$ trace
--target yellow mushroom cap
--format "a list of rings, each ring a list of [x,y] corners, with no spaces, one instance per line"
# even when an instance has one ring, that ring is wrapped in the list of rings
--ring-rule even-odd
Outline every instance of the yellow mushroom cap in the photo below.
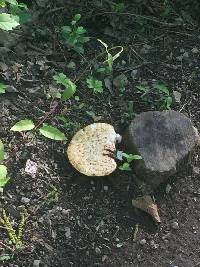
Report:
[[[110,156],[108,151],[105,149],[108,149],[114,152],[116,151],[115,144],[117,139],[119,139],[119,135],[115,131],[113,126],[109,124],[105,123],[94,123],[89,125],[82,129],[77,132],[72,139],[67,149],[67,153],[69,161],[73,166],[76,169],[80,172],[88,176],[105,176],[110,174],[116,169],[117,165],[114,159]]]

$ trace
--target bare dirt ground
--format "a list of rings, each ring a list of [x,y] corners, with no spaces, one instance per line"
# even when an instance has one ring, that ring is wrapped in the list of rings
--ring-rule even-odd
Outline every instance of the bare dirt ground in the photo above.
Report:
[[[66,158],[66,147],[74,132],[95,120],[111,123],[120,134],[130,122],[128,106],[129,101],[133,101],[133,108],[136,113],[157,108],[155,98],[143,99],[136,89],[137,85],[158,81],[167,85],[171,91],[178,91],[182,94],[180,103],[173,104],[172,108],[188,115],[200,131],[200,35],[197,21],[187,13],[189,19],[176,9],[166,17],[160,16],[161,11],[152,8],[153,14],[144,6],[139,8],[130,2],[126,2],[122,13],[106,14],[112,11],[108,3],[105,7],[99,7],[89,1],[74,1],[66,7],[61,4],[50,3],[45,7],[39,7],[34,4],[29,8],[34,12],[39,12],[37,22],[33,24],[16,45],[0,55],[0,81],[12,87],[9,91],[0,96],[0,137],[4,144],[7,155],[6,161],[11,179],[0,199],[0,210],[4,208],[16,229],[20,219],[20,212],[25,206],[29,216],[23,232],[23,248],[17,249],[10,242],[4,227],[0,226],[0,256],[9,255],[9,259],[0,262],[3,267],[42,266],[60,267],[77,266],[96,266],[187,267],[200,266],[200,171],[199,148],[195,152],[191,164],[155,191],[154,196],[158,205],[162,223],[156,226],[150,217],[142,212],[135,210],[131,205],[131,199],[138,195],[134,179],[134,173],[117,170],[110,179],[87,179],[73,169]],[[95,95],[86,88],[85,80],[91,73],[92,66],[99,63],[95,58],[101,51],[101,47],[95,38],[99,38],[111,46],[123,45],[125,51],[114,64],[111,80],[123,72],[129,81],[124,91],[120,92],[115,89],[111,92],[106,88],[102,94]],[[85,54],[81,56],[73,51],[65,49],[60,43],[54,30],[54,26],[68,25],[75,13],[82,13],[81,25],[86,28],[91,39],[85,46]],[[48,140],[35,131],[23,134],[10,132],[10,128],[15,122],[29,117],[38,125],[45,121],[65,132],[68,138],[68,142],[59,142]],[[76,82],[79,101],[73,99],[63,103],[58,100],[47,99],[47,92],[51,86],[56,87],[52,77],[56,72],[62,72]],[[31,177],[24,170],[28,158],[37,163],[38,169],[35,177]],[[64,124],[58,119],[58,115],[66,116],[68,122]],[[68,65],[72,60],[76,67],[72,70]],[[182,18],[181,25],[175,23]],[[147,15],[149,19],[140,17]]]

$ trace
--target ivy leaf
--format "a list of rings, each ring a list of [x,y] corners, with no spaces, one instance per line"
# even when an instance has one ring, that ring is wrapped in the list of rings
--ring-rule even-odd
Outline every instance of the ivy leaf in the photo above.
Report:
[[[0,29],[7,31],[11,30],[19,25],[18,19],[20,19],[16,16],[14,16],[10,14],[5,13],[1,13],[0,16]]]
[[[168,88],[163,84],[154,84],[153,87],[162,93],[163,93],[169,96],[170,95],[169,92]]]
[[[0,84],[0,94],[1,94],[5,93],[7,86],[1,83]]]
[[[4,160],[4,153],[5,155],[4,150],[4,146],[2,141],[0,139],[0,162]]]
[[[66,88],[62,94],[62,100],[65,101],[69,99],[69,98],[73,96],[76,91],[76,85],[68,79],[66,86],[65,86]]]
[[[14,131],[19,132],[32,130],[35,126],[33,122],[31,121],[33,120],[24,119],[26,120],[22,120],[16,123],[11,129],[11,131]]]
[[[123,171],[129,171],[133,170],[130,168],[130,164],[126,162],[127,163],[123,163],[123,165],[119,166],[119,169]]]
[[[7,176],[7,167],[4,165],[0,165],[0,187],[4,187],[9,180],[9,178]]]
[[[85,81],[87,81],[87,84],[88,88],[93,89],[94,93],[102,93],[103,91],[102,81],[97,80],[93,78],[89,78]]]
[[[139,155],[136,155],[132,154],[122,153],[122,156],[126,158],[128,163],[132,162],[134,160],[139,160],[143,158]]]
[[[54,127],[47,124],[43,124],[43,128],[42,126],[39,130],[42,135],[48,138],[53,140],[57,140],[61,141],[66,140],[66,138],[65,134],[61,132],[61,131]]]

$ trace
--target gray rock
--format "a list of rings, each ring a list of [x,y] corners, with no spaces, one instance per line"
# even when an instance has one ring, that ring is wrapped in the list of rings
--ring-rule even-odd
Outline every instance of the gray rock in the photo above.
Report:
[[[30,199],[26,197],[22,197],[21,200],[22,203],[24,204],[28,204],[30,201]]]
[[[173,99],[175,103],[180,104],[181,100],[181,96],[182,96],[180,92],[176,91],[173,91]]]
[[[41,260],[34,260],[33,265],[33,267],[39,267],[40,265]]]
[[[134,170],[137,176],[145,181],[147,185],[150,185],[149,189],[150,191],[154,189],[160,184],[176,173],[180,169],[187,165],[189,159],[195,147],[198,143],[198,136],[192,124],[191,120],[179,112],[169,110],[167,111],[151,111],[142,113],[136,116],[128,128],[124,135],[123,140],[127,152],[141,155],[143,159],[141,160],[134,161]]]
[[[147,243],[146,239],[143,239],[139,241],[140,245],[145,245]]]
[[[180,227],[179,226],[178,222],[172,222],[171,227],[176,230]]]

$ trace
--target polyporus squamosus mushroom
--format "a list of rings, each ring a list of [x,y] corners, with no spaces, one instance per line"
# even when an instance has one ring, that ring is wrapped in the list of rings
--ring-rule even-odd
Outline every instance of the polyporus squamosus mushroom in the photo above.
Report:
[[[104,123],[95,123],[85,127],[77,132],[72,139],[67,149],[68,159],[75,169],[84,174],[88,176],[105,176],[110,174],[116,169],[117,165],[112,155],[116,150],[115,145],[117,140],[119,143],[121,140],[121,136],[116,133],[112,125]]]

